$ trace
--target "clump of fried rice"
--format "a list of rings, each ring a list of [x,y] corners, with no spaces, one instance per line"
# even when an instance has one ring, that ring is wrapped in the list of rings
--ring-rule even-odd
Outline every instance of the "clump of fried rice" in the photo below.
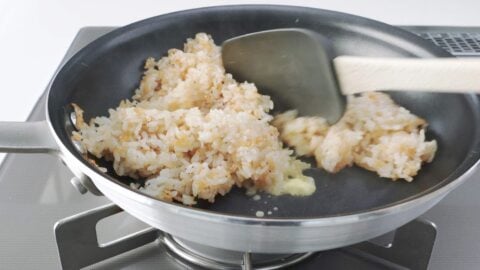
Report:
[[[226,73],[221,60],[221,50],[214,43],[211,37],[201,32],[192,39],[188,39],[183,50],[170,49],[167,56],[157,61],[152,58],[146,59],[144,75],[132,99],[122,101],[117,109],[109,109],[109,117],[98,117],[91,119],[89,123],[84,123],[81,109],[76,105],[78,132],[73,132],[73,139],[80,142],[82,151],[113,162],[113,168],[118,175],[131,177],[135,179],[146,179],[144,185],[135,187],[148,194],[167,201],[178,201],[188,205],[195,204],[198,197],[213,202],[217,194],[225,195],[234,185],[275,194],[310,195],[316,190],[313,179],[304,175],[302,171],[310,166],[295,158],[292,150],[284,149],[277,129],[269,123],[273,118],[268,112],[274,107],[270,97],[260,94],[253,83],[239,83]]]
[[[289,111],[276,116],[273,123],[280,131],[282,140],[296,150],[297,155],[306,156],[314,156],[318,166],[332,173],[337,172],[345,167],[355,164],[368,170],[377,172],[379,176],[394,179],[403,179],[410,182],[420,169],[423,162],[432,162],[437,148],[436,140],[426,141],[425,137],[426,121],[398,105],[387,94],[371,92],[356,96],[349,96],[345,114],[339,122],[331,126],[322,117],[297,117],[296,111]]]

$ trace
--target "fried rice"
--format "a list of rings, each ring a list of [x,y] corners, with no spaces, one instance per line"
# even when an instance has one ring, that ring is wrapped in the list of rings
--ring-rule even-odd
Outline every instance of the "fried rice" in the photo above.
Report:
[[[273,123],[280,131],[282,140],[288,145],[293,147],[298,155],[309,156],[314,156],[319,167],[333,173],[354,164],[363,168],[376,172],[379,176],[394,179],[403,179],[410,182],[420,169],[423,163],[432,161],[438,148],[435,140],[427,141],[425,137],[427,122],[423,119],[413,114],[406,109],[396,104],[387,94],[373,92],[348,97],[346,112],[339,122],[331,126],[322,117],[297,117],[296,111],[290,111],[277,115]]]
[[[186,42],[183,50],[171,49],[166,56],[157,61],[152,58],[146,59],[144,75],[132,99],[122,101],[117,109],[109,109],[109,116],[94,117],[89,123],[77,123],[78,131],[73,133],[73,139],[79,141],[83,152],[111,161],[116,174],[145,180],[144,185],[132,185],[148,194],[167,201],[175,200],[188,205],[195,204],[197,198],[213,201],[218,194],[224,195],[234,186],[244,187],[274,194],[309,195],[316,191],[313,179],[302,172],[310,166],[293,156],[293,151],[283,147],[278,131],[270,122],[273,118],[268,112],[274,107],[270,97],[260,94],[253,83],[239,83],[226,73],[221,60],[221,52],[210,37],[202,32]],[[77,107],[77,121],[83,118],[79,107]]]

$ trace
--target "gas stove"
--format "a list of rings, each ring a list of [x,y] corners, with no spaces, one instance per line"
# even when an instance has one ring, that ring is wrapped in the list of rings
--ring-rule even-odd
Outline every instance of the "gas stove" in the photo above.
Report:
[[[480,197],[476,194],[480,187],[480,182],[473,179],[456,189],[436,206],[421,217],[387,235],[359,244],[334,250],[302,254],[257,254],[230,252],[192,243],[184,239],[179,239],[149,227],[124,212],[105,198],[87,193],[83,195],[67,181],[73,176],[57,157],[40,154],[8,154],[0,169],[0,269],[216,269],[277,269],[281,267],[291,269],[476,269],[480,263],[480,230],[476,224],[480,224]],[[411,31],[458,56],[480,56],[480,28],[404,26],[406,30]],[[67,53],[64,61],[81,48],[99,36],[114,29],[110,27],[85,27],[80,30]],[[44,120],[45,98],[43,94],[32,111],[29,121]]]

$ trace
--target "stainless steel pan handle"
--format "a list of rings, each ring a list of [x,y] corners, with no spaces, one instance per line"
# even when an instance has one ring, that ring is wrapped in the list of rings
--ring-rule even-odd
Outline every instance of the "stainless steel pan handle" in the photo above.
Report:
[[[61,157],[58,145],[54,140],[49,129],[48,121],[25,122],[4,122],[0,121],[0,153],[44,153],[53,154]],[[96,187],[88,176],[76,169],[70,167],[71,171],[76,176],[71,179],[71,182],[82,194],[88,191],[95,195],[99,196],[103,195]]]
[[[49,153],[56,154],[60,152],[58,146],[51,135],[47,121],[25,122],[0,122],[0,152],[13,153]]]

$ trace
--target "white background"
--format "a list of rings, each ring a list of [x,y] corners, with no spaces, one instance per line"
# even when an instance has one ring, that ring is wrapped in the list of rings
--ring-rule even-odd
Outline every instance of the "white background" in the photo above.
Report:
[[[400,0],[396,1],[366,0],[285,1],[190,1],[176,0],[172,1],[148,0],[119,1],[109,0],[62,1],[58,0],[41,1],[27,0],[23,1],[11,0],[0,0],[0,94],[0,121],[22,121],[26,119],[31,109],[44,89],[69,45],[80,27],[97,25],[120,26],[149,17],[178,10],[204,6],[246,3],[291,4],[323,8],[351,13],[383,21],[391,24],[412,25],[480,25],[480,1],[458,0]]]

